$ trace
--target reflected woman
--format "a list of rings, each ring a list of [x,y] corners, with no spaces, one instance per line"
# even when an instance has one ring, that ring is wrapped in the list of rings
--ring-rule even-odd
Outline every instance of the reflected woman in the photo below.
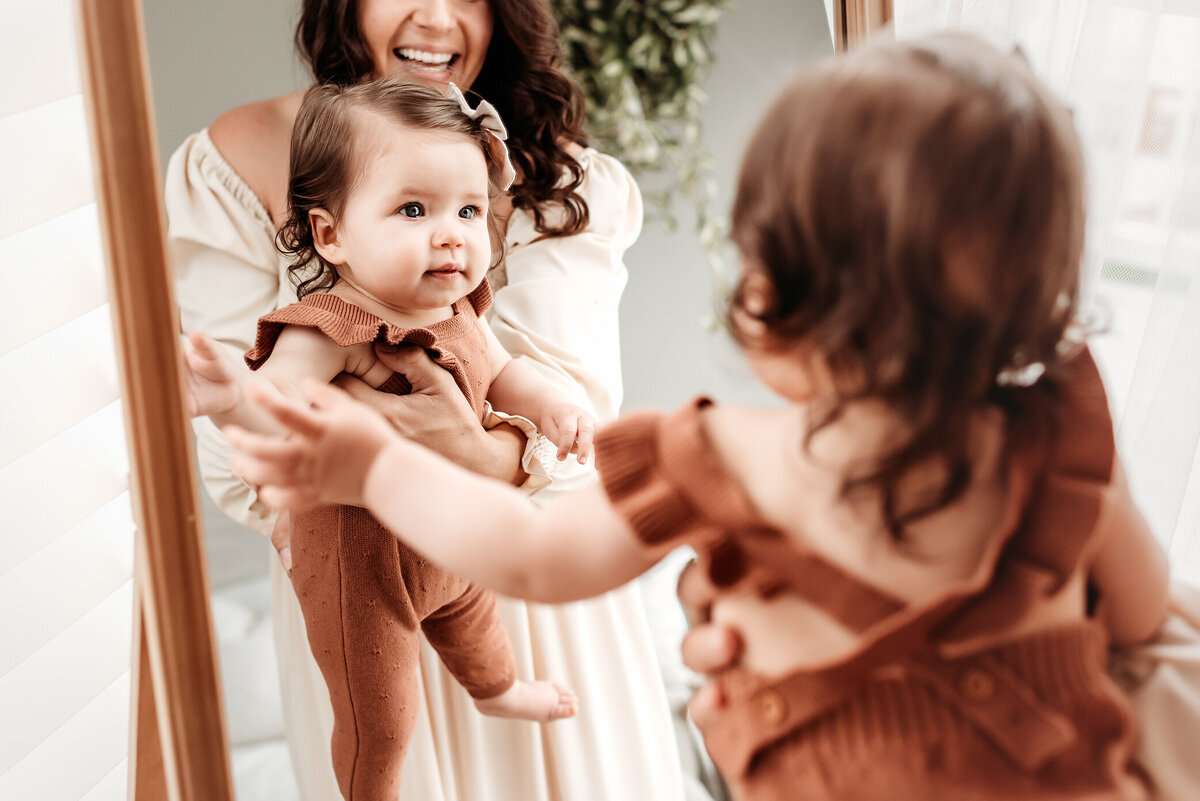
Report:
[[[317,83],[351,84],[383,75],[398,75],[429,84],[468,86],[495,105],[506,124],[517,177],[506,208],[493,207],[506,230],[507,259],[488,276],[494,292],[491,327],[512,356],[535,366],[603,422],[614,417],[621,399],[617,305],[627,277],[622,256],[641,230],[641,202],[636,183],[618,161],[583,145],[583,95],[558,69],[557,28],[542,1],[516,0],[304,0],[295,40]],[[540,730],[526,723],[483,718],[426,644],[421,659],[424,701],[404,770],[403,801],[683,799],[683,786],[668,707],[637,588],[627,587],[590,602],[554,608],[500,601],[522,676],[553,675],[577,689],[581,706],[577,719]],[[250,348],[257,318],[296,299],[285,259],[274,247],[276,228],[285,219],[289,139],[303,91],[232,109],[185,141],[169,162],[166,186],[170,245],[184,330],[209,332],[239,357]],[[471,469],[527,488],[541,498],[595,480],[590,468],[554,459],[554,449],[522,420],[492,416],[485,432],[450,375],[421,354],[403,351],[390,357],[389,366],[409,377],[415,392],[405,397],[382,394],[347,376],[339,385],[384,413],[401,432]],[[279,563],[272,563],[272,601],[288,738],[302,798],[317,801],[339,797],[328,754],[332,720],[327,693],[308,649],[293,589]],[[217,430],[204,420],[197,426],[201,470],[207,489],[227,515],[272,539],[287,564],[289,531],[228,468],[228,449]]]

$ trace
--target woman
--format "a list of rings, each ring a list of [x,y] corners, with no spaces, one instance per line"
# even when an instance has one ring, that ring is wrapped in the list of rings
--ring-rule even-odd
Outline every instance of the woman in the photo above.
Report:
[[[556,26],[543,5],[522,0],[305,0],[295,40],[318,82],[353,83],[387,73],[432,84],[470,87],[495,105],[505,121],[517,172],[507,224],[508,261],[490,276],[495,295],[492,328],[513,356],[532,363],[603,420],[614,418],[621,396],[616,309],[626,276],[622,255],[640,231],[641,205],[636,185],[618,162],[581,145],[582,101],[579,89],[557,70]],[[402,798],[416,800],[681,799],[683,792],[669,713],[639,597],[631,586],[591,602],[556,608],[501,602],[522,676],[555,675],[578,690],[582,707],[577,719],[540,730],[526,723],[484,720],[427,648],[423,652],[424,705],[404,772]],[[273,237],[284,216],[289,137],[302,91],[231,110],[181,145],[167,169],[167,210],[183,328],[210,333],[239,355],[248,349],[257,317],[296,299]],[[481,429],[451,377],[418,352],[394,353],[390,365],[414,384],[413,395],[391,399],[345,377],[342,386],[385,413],[404,434],[475,470],[541,491],[538,497],[594,479],[590,471],[556,459],[522,420]],[[289,743],[303,798],[319,801],[338,797],[329,759],[330,712],[325,688],[309,654],[291,583],[273,563],[273,607]],[[286,520],[277,525],[251,489],[228,471],[226,446],[216,429],[199,427],[198,447],[206,486],[224,512],[261,533],[271,532],[285,564],[288,560]]]

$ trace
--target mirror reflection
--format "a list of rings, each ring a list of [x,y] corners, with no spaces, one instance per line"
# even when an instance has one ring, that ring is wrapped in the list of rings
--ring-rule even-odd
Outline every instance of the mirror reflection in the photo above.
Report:
[[[667,211],[681,220],[676,233],[654,220],[642,227],[636,179],[613,155],[589,148],[572,123],[547,147],[528,138],[532,121],[509,118],[505,119],[519,174],[507,231],[507,260],[493,276],[492,326],[505,348],[604,422],[622,407],[671,406],[705,390],[727,399],[768,400],[738,357],[705,327],[714,310],[707,253],[698,245],[686,201]],[[420,708],[405,763],[400,798],[721,798],[723,793],[683,716],[683,704],[696,686],[677,656],[683,621],[674,594],[677,559],[627,587],[589,602],[553,608],[500,599],[499,607],[520,679],[559,679],[580,695],[580,715],[544,726],[483,717],[426,643],[420,651]],[[196,4],[146,0],[145,8],[178,296],[184,328],[209,333],[237,360],[252,343],[256,318],[296,299],[272,236],[284,217],[288,136],[311,71],[291,41],[303,8],[298,2]],[[213,599],[239,798],[269,797],[335,798],[339,789],[328,755],[332,713],[324,680],[311,656],[295,594],[270,542],[277,520],[226,467],[227,451],[207,420],[197,422]],[[714,66],[700,86],[710,95],[702,119],[720,190],[713,209],[724,209],[741,144],[779,82],[801,62],[831,49],[824,4],[772,2],[718,16]],[[495,2],[493,20],[481,4],[361,2],[363,62],[350,72],[392,71],[423,82],[454,80],[508,109],[513,79],[487,50],[498,35],[532,48],[538,41]],[[582,236],[541,238],[535,208],[547,215],[542,227],[554,234],[564,206],[544,179],[570,162],[583,166],[576,194],[591,210]],[[429,445],[464,414],[432,392],[433,406],[394,404],[389,413],[399,425],[427,432]],[[586,470],[560,471],[539,496],[589,480]],[[545,483],[537,453],[519,452],[527,484]],[[488,444],[477,424],[472,451],[515,447],[494,432]],[[309,51],[319,70],[340,69],[333,58],[310,41]],[[318,40],[330,24],[314,20],[309,31]],[[573,265],[571,274],[556,275],[559,262]]]

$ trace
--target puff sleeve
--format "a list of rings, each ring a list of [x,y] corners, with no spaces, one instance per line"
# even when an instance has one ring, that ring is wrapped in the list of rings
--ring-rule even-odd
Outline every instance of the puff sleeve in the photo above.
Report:
[[[243,353],[252,345],[258,317],[296,300],[291,284],[284,279],[286,266],[273,246],[275,228],[256,195],[218,152],[205,130],[189,137],[170,158],[166,173],[165,198],[168,221],[168,249],[183,332],[199,330],[214,336],[240,365]],[[217,428],[206,418],[197,418],[194,422],[200,470],[205,487],[219,507],[237,522],[263,534],[270,534],[275,515],[257,499],[255,492],[228,468],[230,449]]]
[[[508,252],[500,281],[493,280],[494,298],[488,321],[501,344],[516,359],[528,362],[603,423],[615,418],[622,400],[618,305],[628,277],[623,255],[641,233],[643,210],[641,195],[634,179],[618,160],[588,148],[577,157],[585,172],[579,192],[589,206],[590,221],[584,230],[571,236],[542,238],[535,229],[533,215],[518,209],[510,218],[507,235]],[[524,464],[527,473],[547,475],[558,489],[570,489],[594,481],[594,471],[571,460],[559,462],[552,457],[555,449],[540,436],[527,452]]]
[[[669,414],[648,411],[629,414],[599,430],[595,442],[596,462],[602,487],[619,515],[627,520],[639,540],[647,546],[709,546],[724,538],[727,532],[753,517],[743,493],[722,467],[701,433],[699,414],[711,403],[702,397]]]
[[[543,238],[534,230],[532,214],[517,210],[509,221],[505,284],[495,292],[490,324],[500,341],[514,358],[527,360],[592,409],[602,422],[615,418],[622,396],[617,308],[628,277],[623,254],[636,241],[642,226],[642,199],[634,179],[616,159],[587,148],[579,157],[585,176],[579,191],[589,206],[590,222],[584,230],[571,236]]]

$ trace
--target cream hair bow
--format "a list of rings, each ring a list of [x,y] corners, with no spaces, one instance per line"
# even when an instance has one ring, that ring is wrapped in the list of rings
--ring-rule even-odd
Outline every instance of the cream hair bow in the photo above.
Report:
[[[506,143],[507,131],[493,105],[482,98],[476,108],[472,109],[461,90],[450,81],[446,96],[458,102],[464,114],[478,122],[487,134],[488,150],[493,162],[500,166],[500,174],[497,183],[502,191],[507,191],[517,176],[510,160]]]

